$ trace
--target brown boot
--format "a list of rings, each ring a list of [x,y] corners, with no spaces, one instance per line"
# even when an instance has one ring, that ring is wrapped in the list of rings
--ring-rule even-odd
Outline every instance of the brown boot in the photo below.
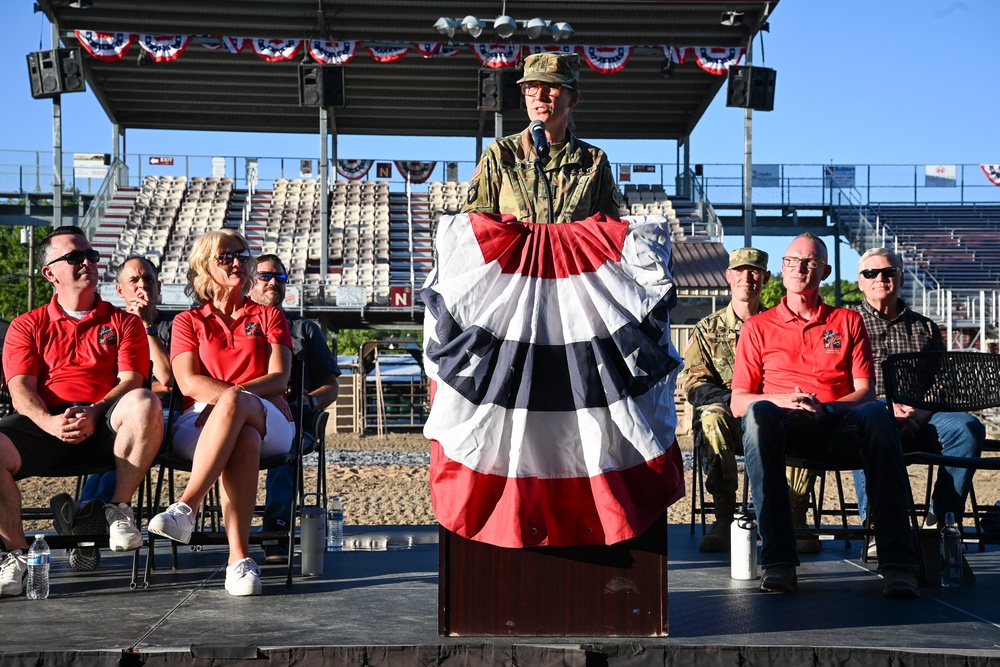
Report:
[[[808,497],[790,491],[790,500],[792,513],[793,527],[798,534],[801,531],[808,531],[809,527],[807,519],[808,503]],[[796,542],[797,552],[800,554],[818,554],[821,550],[821,543],[817,535],[811,534],[807,537],[797,537]]]
[[[699,544],[699,551],[717,553],[730,551],[730,529],[735,515],[735,494],[713,498],[715,505],[716,522],[708,533],[703,536]]]

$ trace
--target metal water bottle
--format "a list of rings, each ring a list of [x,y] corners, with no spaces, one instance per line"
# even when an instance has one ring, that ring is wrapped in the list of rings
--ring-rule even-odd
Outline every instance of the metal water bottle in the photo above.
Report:
[[[945,519],[945,524],[941,531],[940,556],[941,565],[940,574],[940,585],[945,588],[957,588],[961,586],[964,574],[963,567],[963,552],[962,535],[955,521],[953,513],[947,512]]]
[[[318,504],[314,505],[302,505],[300,521],[301,565],[301,572],[303,576],[318,576],[323,574],[324,564],[327,513],[325,506],[325,497],[318,493],[304,494],[304,498],[310,496],[316,496]]]
[[[747,512],[736,514],[731,525],[731,578],[738,580],[752,580],[758,578],[757,539],[757,526],[754,514]]]

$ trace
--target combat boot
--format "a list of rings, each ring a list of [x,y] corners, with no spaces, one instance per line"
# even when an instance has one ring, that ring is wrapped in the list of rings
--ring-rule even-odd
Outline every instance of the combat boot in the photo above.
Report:
[[[801,554],[818,554],[821,550],[821,543],[817,535],[810,533],[806,538],[801,535],[802,531],[810,531],[807,519],[807,512],[809,508],[807,495],[800,495],[790,491],[790,501],[792,514],[793,526],[798,536],[796,540],[796,544],[797,552]]]
[[[735,493],[714,497],[716,521],[710,531],[701,538],[699,545],[699,551],[716,553],[730,551],[730,532],[736,506]]]

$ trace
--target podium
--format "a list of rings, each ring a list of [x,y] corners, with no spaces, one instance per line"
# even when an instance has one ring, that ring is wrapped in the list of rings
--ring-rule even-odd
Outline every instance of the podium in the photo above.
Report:
[[[439,634],[447,636],[487,635],[494,636],[627,636],[660,637],[668,635],[667,592],[667,517],[666,512],[641,536],[610,546],[506,548],[469,540],[440,527],[439,556]]]

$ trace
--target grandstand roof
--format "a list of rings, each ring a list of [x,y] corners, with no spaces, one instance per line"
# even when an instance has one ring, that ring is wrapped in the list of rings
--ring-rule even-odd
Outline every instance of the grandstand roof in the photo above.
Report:
[[[690,58],[667,79],[660,73],[664,46],[743,47],[778,2],[746,1],[602,0],[530,2],[507,0],[506,13],[522,21],[536,16],[570,23],[576,32],[569,42],[576,45],[636,47],[627,65],[617,74],[599,75],[584,65],[581,80],[582,103],[574,113],[577,132],[584,137],[677,139],[689,134],[727,78],[705,72]],[[287,38],[362,42],[359,46],[443,41],[432,25],[441,16],[460,18],[470,13],[490,22],[501,13],[501,1],[430,2],[418,0],[93,0],[91,9],[70,8],[68,0],[39,0],[38,4],[59,27],[66,45],[76,46],[75,30],[204,36]],[[112,121],[124,128],[318,132],[318,109],[298,106],[298,65],[301,56],[289,62],[270,63],[247,51],[236,54],[204,48],[198,39],[175,61],[137,66],[138,45],[124,58],[110,63],[86,56],[86,81]],[[353,60],[344,66],[346,105],[330,114],[337,133],[370,135],[488,136],[493,134],[493,112],[477,111],[479,62],[468,47],[453,57],[423,58],[414,51],[392,63],[378,63],[361,47]],[[744,27],[720,25],[723,11],[743,12]],[[478,40],[456,34],[455,41],[489,43],[493,30],[489,25]],[[513,123],[520,126],[524,112],[512,112]]]

